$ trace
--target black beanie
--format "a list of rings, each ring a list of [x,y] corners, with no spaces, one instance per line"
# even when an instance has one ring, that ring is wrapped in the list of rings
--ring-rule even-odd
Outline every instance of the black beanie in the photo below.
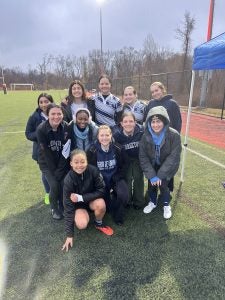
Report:
[[[156,118],[162,121],[164,125],[165,126],[168,122],[168,121],[164,116],[156,114],[156,115],[151,116],[149,122],[150,120],[150,124],[154,118]]]

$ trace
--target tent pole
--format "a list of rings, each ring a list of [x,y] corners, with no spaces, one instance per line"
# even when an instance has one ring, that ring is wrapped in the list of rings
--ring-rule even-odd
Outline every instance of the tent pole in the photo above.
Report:
[[[182,162],[181,169],[181,175],[180,182],[184,183],[184,169],[186,157],[187,146],[188,140],[189,131],[190,123],[191,111],[192,107],[193,93],[195,78],[195,71],[192,70],[192,75],[190,91],[189,97],[189,101],[187,117],[186,125],[186,129],[184,143]]]

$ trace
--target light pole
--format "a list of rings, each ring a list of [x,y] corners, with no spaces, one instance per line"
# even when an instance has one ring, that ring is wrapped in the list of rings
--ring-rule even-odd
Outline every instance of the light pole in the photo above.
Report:
[[[103,57],[103,51],[102,36],[102,9],[100,5],[100,41],[101,49],[100,47],[101,53],[101,60]]]
[[[99,4],[99,8],[100,24],[100,59],[101,71],[102,73],[104,69],[103,62],[103,41],[102,26],[102,6],[105,1],[106,0],[97,0],[98,6]]]

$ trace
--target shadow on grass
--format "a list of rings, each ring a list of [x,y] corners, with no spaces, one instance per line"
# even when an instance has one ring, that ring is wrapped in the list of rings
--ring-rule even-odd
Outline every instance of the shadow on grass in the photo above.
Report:
[[[223,250],[225,242],[212,231],[206,230],[177,231],[168,233],[167,222],[163,221],[161,208],[156,209],[151,215],[145,215],[141,212],[132,210],[128,212],[126,223],[123,227],[114,226],[107,215],[106,222],[115,228],[115,236],[107,237],[96,231],[92,224],[84,231],[75,233],[74,247],[67,254],[60,251],[64,238],[64,222],[56,222],[51,219],[47,207],[40,203],[24,212],[0,222],[1,236],[8,245],[8,268],[4,299],[147,299],[169,297],[182,297],[186,299],[208,299],[225,297],[224,280],[225,255]]]
[[[24,212],[13,216],[0,222],[1,234],[1,238],[5,241],[8,252],[7,256],[8,260],[8,269],[6,281],[6,293],[5,297],[11,299],[32,299],[38,285],[42,278],[47,278],[46,276],[52,272],[55,255],[59,252],[63,235],[63,222],[55,223],[50,216],[50,208],[41,203],[39,203]]]

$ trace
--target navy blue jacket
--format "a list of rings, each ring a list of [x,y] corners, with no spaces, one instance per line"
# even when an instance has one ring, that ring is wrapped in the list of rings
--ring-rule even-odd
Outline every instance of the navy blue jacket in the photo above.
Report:
[[[97,166],[101,173],[104,179],[107,188],[110,189],[115,185],[115,183],[121,179],[124,179],[128,161],[126,154],[121,145],[114,143],[111,144],[108,152],[104,152],[101,148],[101,144],[97,141],[96,143],[91,146],[87,152],[88,163],[92,165]]]
[[[33,146],[32,157],[36,162],[38,159],[38,151],[37,132],[37,128],[39,125],[40,124],[46,120],[41,116],[41,114],[42,110],[39,108],[38,107],[35,111],[29,118],[26,126],[25,135],[27,139],[33,142]]]
[[[122,146],[126,152],[130,160],[137,159],[139,158],[139,143],[144,132],[144,127],[138,124],[136,124],[133,135],[132,136],[128,136],[123,133],[123,129],[121,125],[118,125],[113,128],[113,135],[115,142],[116,142]]]
[[[162,98],[163,99],[158,100],[154,99],[150,100],[150,101],[147,106],[145,112],[145,121],[150,109],[157,106],[162,106],[167,109],[167,112],[169,116],[170,120],[170,127],[171,127],[176,130],[180,133],[181,132],[182,124],[182,120],[181,116],[180,109],[177,103],[173,98],[172,100],[172,95],[167,95]]]

